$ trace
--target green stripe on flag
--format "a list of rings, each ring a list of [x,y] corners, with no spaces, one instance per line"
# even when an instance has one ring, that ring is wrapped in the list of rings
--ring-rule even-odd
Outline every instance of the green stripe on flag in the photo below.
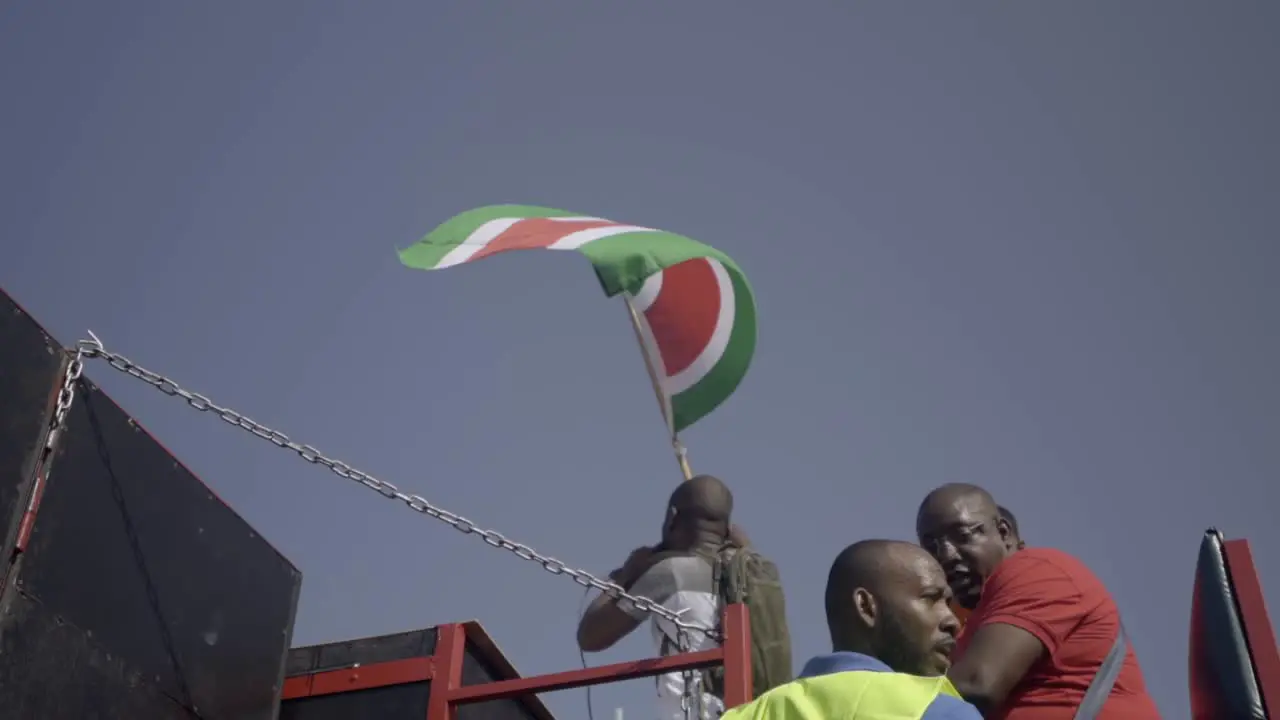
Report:
[[[647,278],[660,271],[691,259],[709,257],[720,261],[732,277],[743,273],[728,256],[712,247],[679,234],[662,231],[650,231],[619,234],[599,239],[585,245],[579,251],[592,262],[605,294],[611,298],[621,292],[637,293]]]

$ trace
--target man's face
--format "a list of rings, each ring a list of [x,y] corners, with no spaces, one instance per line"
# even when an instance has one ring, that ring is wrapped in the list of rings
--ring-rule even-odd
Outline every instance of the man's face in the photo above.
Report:
[[[983,582],[1006,556],[1015,549],[1016,541],[1009,529],[1008,523],[1000,518],[995,508],[980,495],[966,494],[951,498],[942,498],[928,504],[922,509],[917,521],[917,529],[920,545],[932,554],[941,565],[958,604],[970,611],[975,608],[981,596]]]
[[[878,597],[880,614],[875,629],[879,657],[895,671],[925,676],[945,675],[950,666],[950,658],[955,646],[959,623],[949,607],[951,593],[941,567],[924,552],[919,552],[902,574],[900,580],[889,585]]]

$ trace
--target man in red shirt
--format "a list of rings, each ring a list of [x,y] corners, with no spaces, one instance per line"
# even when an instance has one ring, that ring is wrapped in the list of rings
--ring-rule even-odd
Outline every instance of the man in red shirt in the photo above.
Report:
[[[1003,720],[1065,720],[1073,718],[1113,647],[1121,630],[1119,610],[1102,583],[1081,562],[1064,552],[1042,548],[1020,549],[1017,535],[988,492],[977,486],[951,483],[929,493],[917,514],[917,532],[921,545],[932,553],[943,567],[957,602],[971,612],[957,643],[957,659],[948,675],[961,694],[988,717]],[[1159,720],[1159,713],[1147,690],[1134,651],[1126,643],[1122,664],[1111,689],[1094,718],[1098,720]]]
[[[1018,550],[1025,548],[1025,543],[1021,537],[1016,518],[1012,512],[1003,506],[997,506],[998,517],[1008,523],[1012,541]],[[953,597],[949,605],[963,627],[971,613],[970,609],[964,607]]]

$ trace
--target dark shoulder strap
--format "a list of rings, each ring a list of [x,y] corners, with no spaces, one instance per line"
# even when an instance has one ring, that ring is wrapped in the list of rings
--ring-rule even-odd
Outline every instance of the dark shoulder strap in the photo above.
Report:
[[[1121,622],[1114,644],[1093,679],[1075,715],[1075,720],[1094,720],[1107,700],[1122,669],[1127,654],[1128,640],[1123,624]]]

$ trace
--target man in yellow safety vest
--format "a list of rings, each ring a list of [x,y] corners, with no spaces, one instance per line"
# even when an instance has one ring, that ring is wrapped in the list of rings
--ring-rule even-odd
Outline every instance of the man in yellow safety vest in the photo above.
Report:
[[[838,555],[831,568],[826,589],[825,609],[834,652],[810,659],[797,680],[779,686],[750,703],[728,710],[721,720],[982,720],[977,709],[962,700],[946,677],[959,624],[948,605],[951,595],[943,570],[929,554],[915,544],[886,540],[867,540],[853,544]]]

